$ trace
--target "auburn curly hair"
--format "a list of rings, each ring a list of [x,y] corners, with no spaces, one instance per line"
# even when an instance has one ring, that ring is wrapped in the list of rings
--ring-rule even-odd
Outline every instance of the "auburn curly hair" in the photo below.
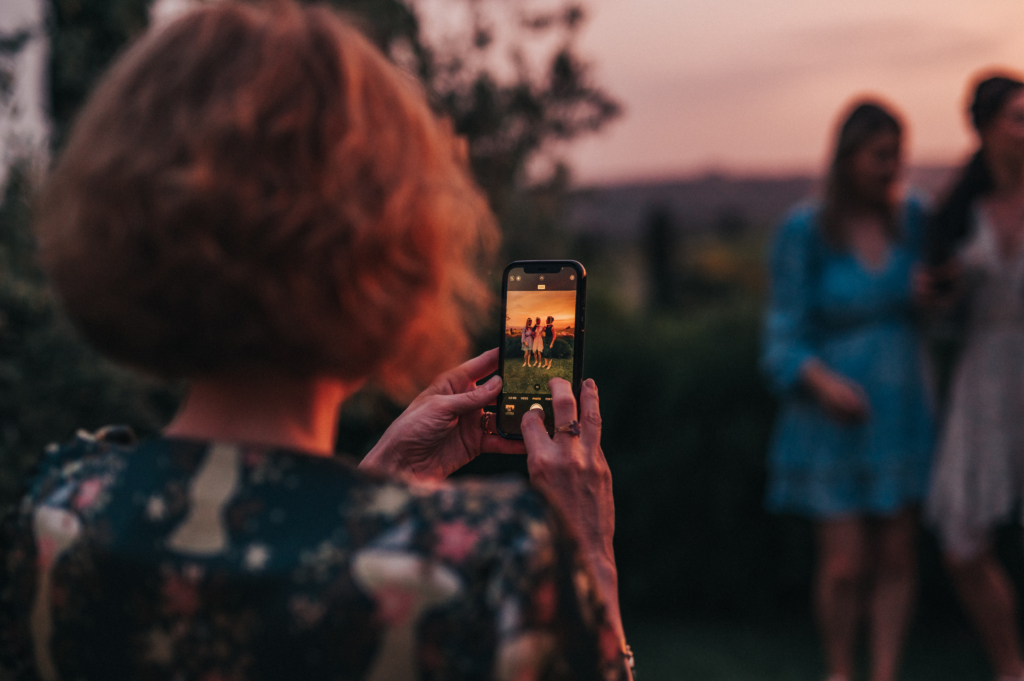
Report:
[[[469,347],[471,326],[491,297],[477,270],[497,246],[497,228],[484,197],[471,178],[464,143],[432,113],[418,84],[386,60],[350,23],[326,7],[280,2],[264,7],[226,2],[207,5],[145,35],[112,67],[81,112],[68,143],[40,197],[36,224],[42,260],[72,320],[92,343],[114,359],[166,377],[194,377],[264,367],[298,374],[374,380],[393,394],[408,392],[460,358]]]

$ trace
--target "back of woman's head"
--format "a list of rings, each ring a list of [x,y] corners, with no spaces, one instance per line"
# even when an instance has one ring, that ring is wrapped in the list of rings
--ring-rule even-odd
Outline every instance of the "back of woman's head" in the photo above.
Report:
[[[930,262],[938,264],[950,259],[957,247],[970,234],[973,207],[978,198],[994,189],[994,180],[983,149],[978,149],[961,171],[957,180],[945,196],[934,216],[928,238],[928,258]],[[1004,74],[994,74],[977,81],[969,109],[972,124],[978,134],[983,134],[997,118],[1011,98],[1024,88],[1024,82]]]
[[[225,1],[206,6],[146,35],[115,64],[88,102],[42,196],[37,223],[43,261],[72,319],[92,343],[115,359],[161,375],[190,377],[266,367],[303,375],[326,374],[348,379],[373,378],[392,391],[406,391],[457,359],[468,348],[466,326],[490,299],[474,268],[496,243],[496,230],[485,200],[468,174],[464,145],[432,114],[420,89],[345,21],[327,9],[278,2],[266,8]]]
[[[902,126],[897,116],[881,103],[873,100],[862,100],[854,103],[840,126],[826,182],[822,224],[827,240],[834,245],[842,245],[844,240],[841,230],[842,215],[852,207],[863,203],[864,199],[859,193],[854,175],[853,158],[880,135],[887,134],[902,135]],[[882,206],[887,211],[890,206]]]

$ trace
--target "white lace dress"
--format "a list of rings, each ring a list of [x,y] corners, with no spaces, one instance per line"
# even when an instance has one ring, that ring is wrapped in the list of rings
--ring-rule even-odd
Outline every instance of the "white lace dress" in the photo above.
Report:
[[[1002,260],[992,226],[980,211],[975,211],[975,234],[959,253],[966,282],[966,332],[964,349],[956,368],[945,422],[940,439],[926,513],[939,532],[946,550],[963,559],[973,558],[986,547],[992,527],[1009,516],[1024,494],[1024,252],[1009,261]]]

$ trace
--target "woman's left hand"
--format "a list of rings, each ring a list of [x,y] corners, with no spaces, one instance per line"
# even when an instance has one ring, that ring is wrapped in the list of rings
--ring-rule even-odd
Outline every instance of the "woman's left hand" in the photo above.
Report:
[[[474,459],[482,452],[525,454],[525,445],[520,441],[508,440],[490,432],[485,433],[482,421],[484,414],[483,407],[494,402],[501,390],[501,379],[497,375],[478,387],[475,382],[497,370],[498,352],[495,348],[438,377],[431,386],[418,396],[387,430],[378,443],[361,462],[359,467],[415,480],[441,480]],[[494,414],[488,414],[488,424],[494,424]]]

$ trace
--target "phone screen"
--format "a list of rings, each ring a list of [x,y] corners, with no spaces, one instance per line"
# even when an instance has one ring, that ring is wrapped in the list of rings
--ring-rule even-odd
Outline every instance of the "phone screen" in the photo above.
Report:
[[[505,272],[504,327],[501,374],[503,379],[502,393],[498,402],[498,426],[501,434],[521,436],[521,418],[530,409],[543,409],[546,427],[551,432],[554,426],[551,392],[547,383],[554,377],[564,378],[578,390],[578,378],[576,374],[580,367],[577,344],[581,336],[577,327],[577,311],[582,302],[583,269],[576,264],[539,263],[511,267]]]

